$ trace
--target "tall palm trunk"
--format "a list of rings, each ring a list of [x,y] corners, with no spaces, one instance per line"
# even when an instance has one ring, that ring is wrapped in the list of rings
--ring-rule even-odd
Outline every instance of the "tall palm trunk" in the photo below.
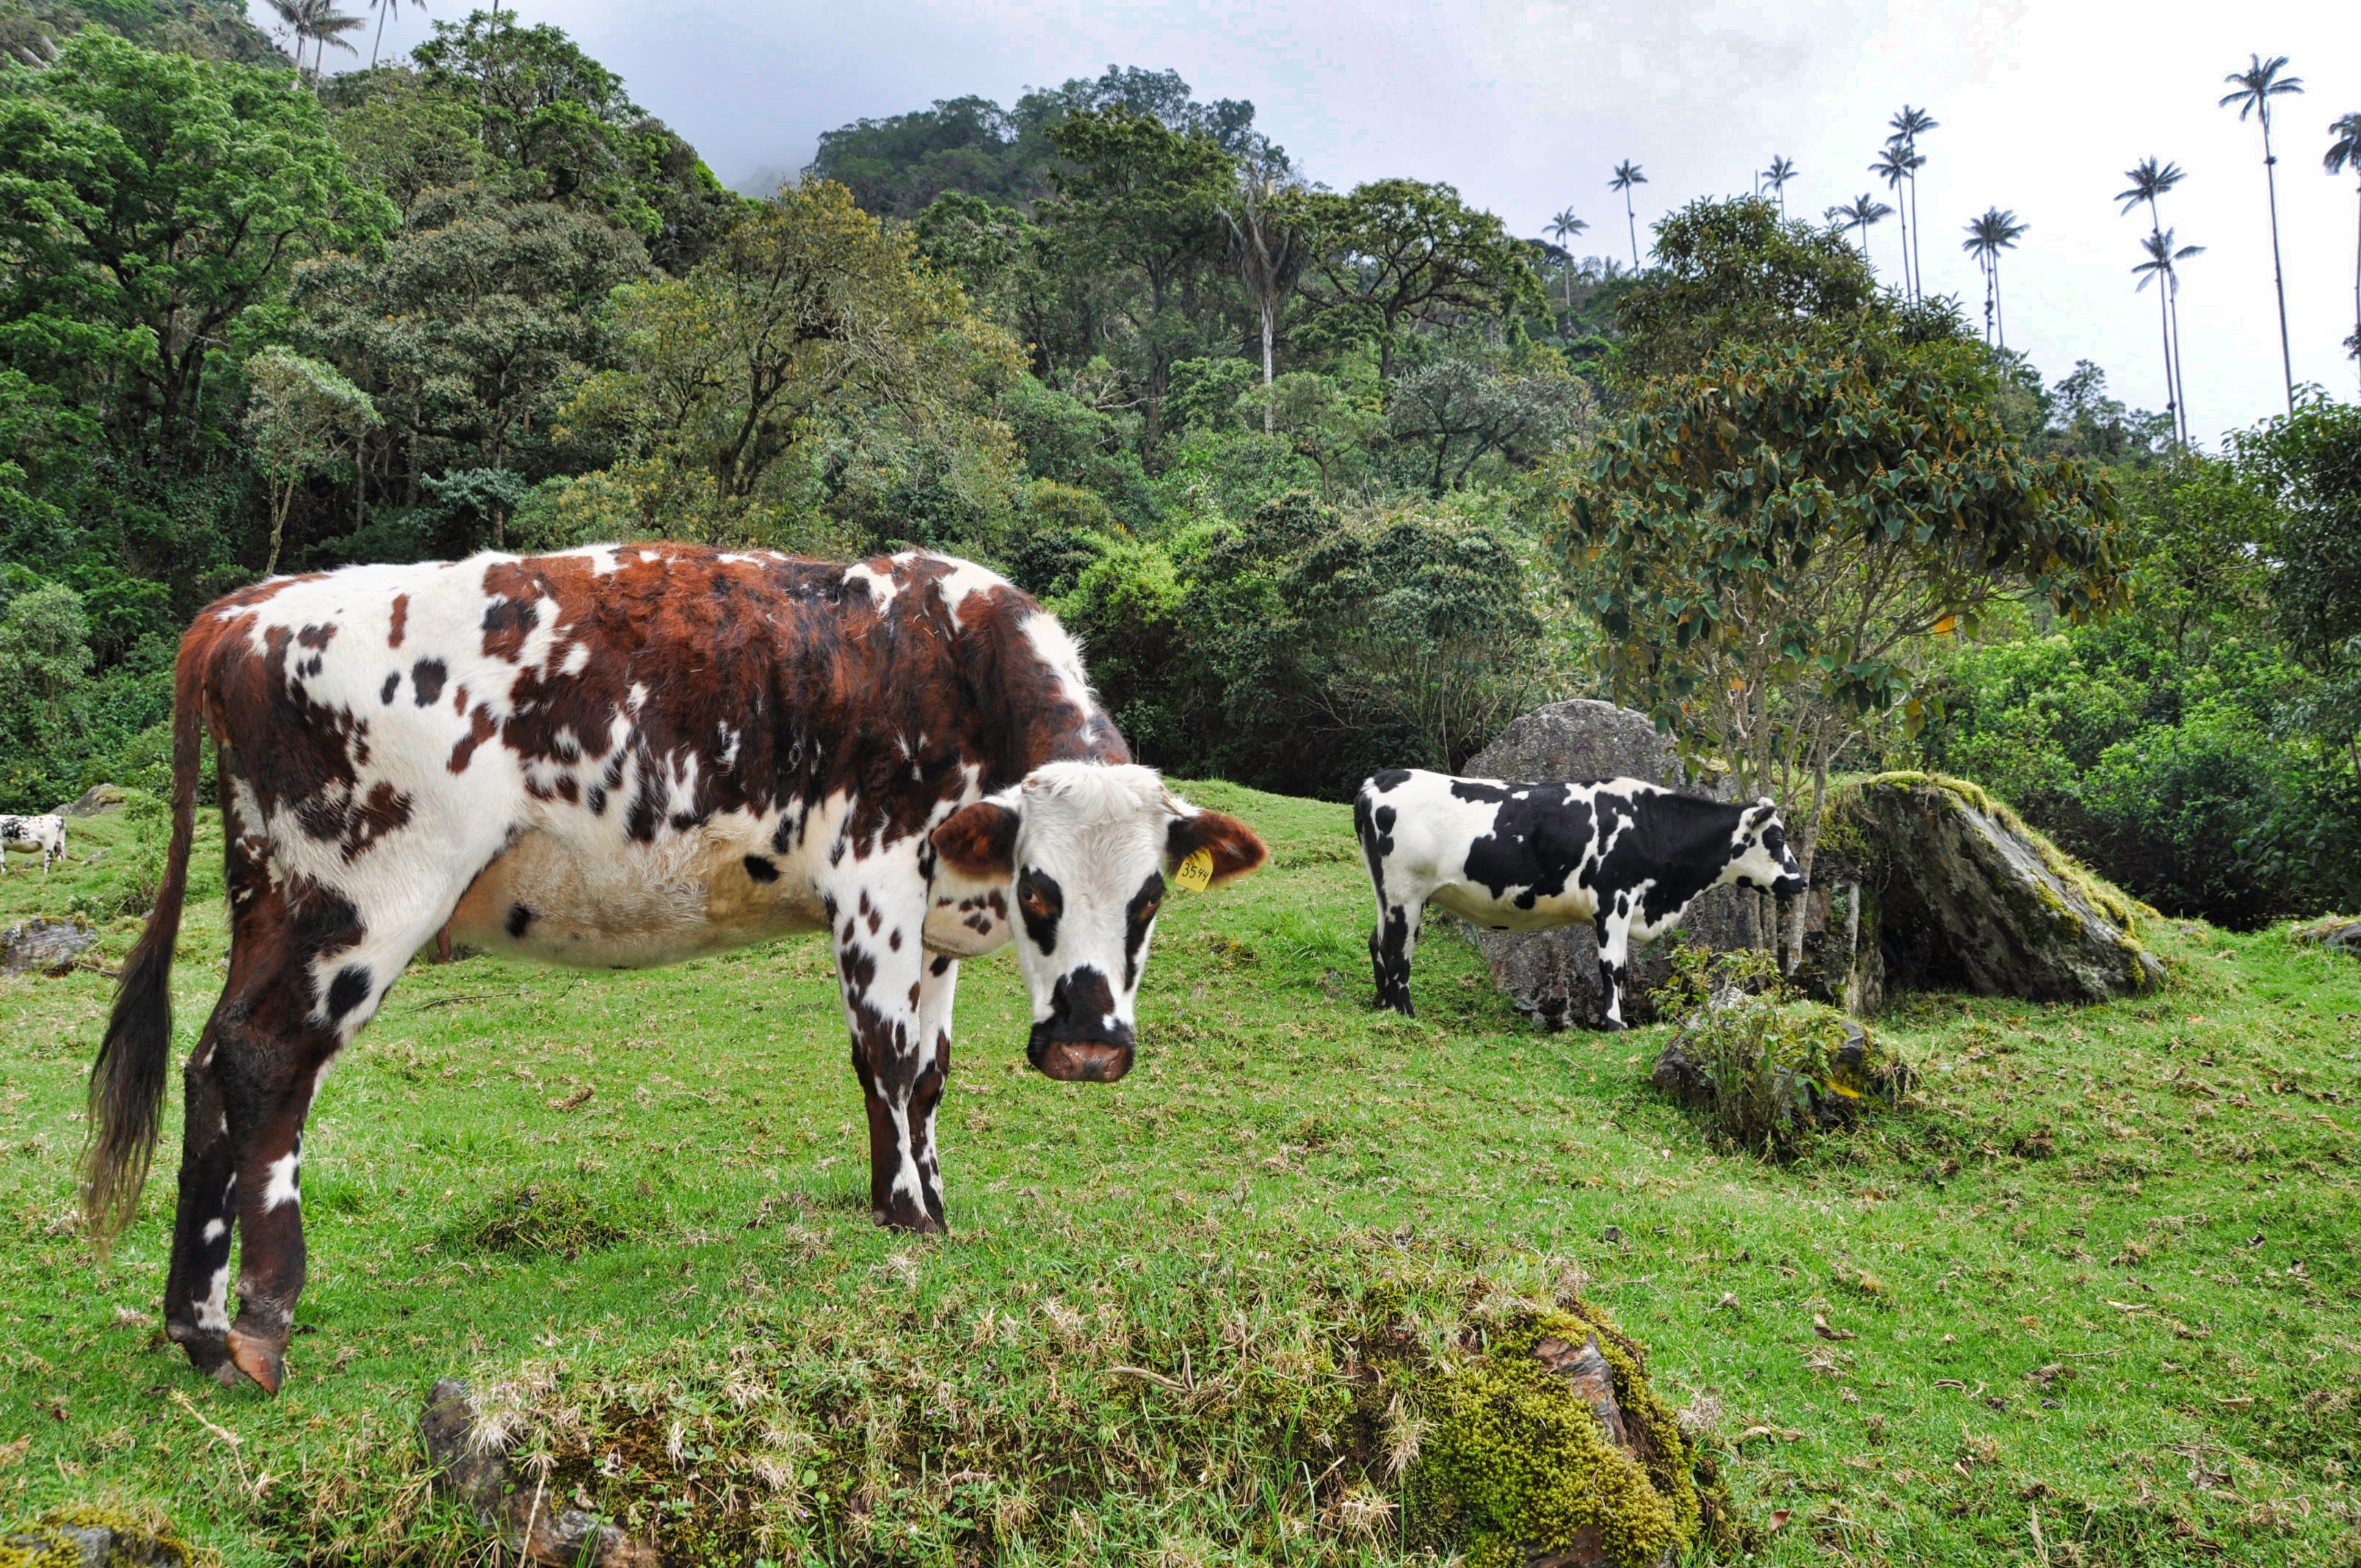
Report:
[[[2293,413],[2291,350],[2290,345],[2282,266],[2276,207],[2275,156],[2272,152],[2268,106],[2267,103],[2261,116],[2266,152],[2266,166],[2270,230],[2274,262],[2274,275],[2281,342],[2286,398],[2289,413]]]
[[[1911,228],[1915,273],[1916,278],[1917,298],[1923,299],[1923,230],[1920,224],[1916,201],[1917,175],[1914,169],[1910,173],[1909,220]]]
[[[2178,362],[2178,346],[2173,327],[2173,278],[2159,278],[2159,321],[2162,338],[2168,396],[2168,411],[2173,416],[2175,438],[2186,446],[2188,436]],[[2151,210],[2152,237],[2158,256],[2166,254],[2160,225],[2160,214],[2153,193],[2147,201]]]
[[[2356,322],[2353,345],[2357,371],[2361,371],[2361,230],[2356,230]],[[2361,764],[2361,751],[2356,751],[2356,764]],[[2356,765],[2356,773],[2361,773],[2361,765]]]
[[[379,13],[379,21],[373,43],[370,67],[372,71],[377,68],[382,39],[383,29],[390,0],[379,0],[377,6]]]
[[[1627,186],[1625,190],[1627,203],[1627,227],[1629,231],[1635,271],[1639,267],[1639,255],[1636,243],[1636,216]]]

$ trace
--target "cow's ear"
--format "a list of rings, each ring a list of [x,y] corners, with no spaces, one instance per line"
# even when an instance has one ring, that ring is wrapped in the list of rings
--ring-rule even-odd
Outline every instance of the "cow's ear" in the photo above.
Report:
[[[1268,850],[1257,835],[1242,821],[1213,811],[1202,810],[1172,818],[1168,830],[1166,871],[1173,874],[1191,855],[1203,850],[1211,859],[1210,885],[1218,885],[1257,869],[1268,858]]]
[[[982,881],[1005,880],[1015,875],[1015,852],[1019,817],[1016,810],[984,800],[962,808],[933,830],[929,840],[943,861],[965,876]]]

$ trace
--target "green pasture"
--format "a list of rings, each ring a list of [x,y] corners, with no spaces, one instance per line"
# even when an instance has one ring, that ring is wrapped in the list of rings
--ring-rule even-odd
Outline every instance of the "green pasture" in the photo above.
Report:
[[[112,989],[98,972],[0,981],[0,1520],[78,1502],[160,1517],[224,1563],[481,1561],[482,1542],[426,1497],[414,1420],[434,1380],[462,1374],[509,1402],[556,1497],[626,1515],[679,1560],[1390,1563],[1414,1554],[1368,1482],[1353,1505],[1310,1433],[1339,1322],[1384,1291],[1444,1343],[1490,1294],[1582,1293],[1645,1345],[1655,1387],[1717,1456],[1733,1507],[1719,1551],[1771,1563],[2352,1563],[2360,1550],[2351,1470],[2361,1459],[2354,1146],[2361,1113],[2361,968],[2288,942],[2171,922],[2149,933],[2177,976],[2161,997],[2090,1009],[1917,996],[1876,1025],[1921,1070],[1912,1106],[1784,1167],[1713,1147],[1645,1081],[1667,1030],[1541,1035],[1492,992],[1475,948],[1436,925],[1417,959],[1415,1024],[1370,1012],[1364,938],[1370,910],[1345,808],[1207,784],[1191,794],[1255,823],[1276,859],[1246,883],[1169,903],[1142,995],[1139,1067],[1119,1086],[1056,1085],[1024,1067],[1022,988],[1006,954],[966,966],[943,1141],[952,1234],[914,1242],[869,1224],[862,1115],[824,946],[809,939],[642,974],[540,971],[483,958],[414,968],[324,1089],[304,1149],[312,1274],[280,1398],[197,1376],[159,1329],[180,1094],[137,1224],[103,1263],[75,1233],[71,1174],[85,1079]],[[81,906],[102,922],[101,963],[128,948],[153,809],[77,825],[71,864],[45,882],[19,857],[0,886],[0,921]],[[216,823],[207,822],[174,986],[183,1049],[218,990],[225,950]],[[757,1475],[807,1525],[751,1534],[730,1523]],[[800,1389],[796,1420],[762,1415],[783,1380]]]

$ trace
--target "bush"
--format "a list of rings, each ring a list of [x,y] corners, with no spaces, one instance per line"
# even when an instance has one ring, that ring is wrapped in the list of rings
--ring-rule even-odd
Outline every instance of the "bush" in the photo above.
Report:
[[[1652,1075],[1656,1084],[1697,1112],[1710,1137],[1736,1148],[1784,1159],[1799,1154],[1823,1131],[1850,1125],[1870,1105],[1899,1106],[1915,1077],[1901,1058],[1839,1010],[1817,1003],[1783,1000],[1772,956],[1757,952],[1715,956],[1685,947],[1675,958],[1673,977],[1658,993],[1658,1008],[1671,1014],[1711,985],[1719,988],[1690,1013]],[[1752,995],[1741,988],[1750,983],[1766,988]]]

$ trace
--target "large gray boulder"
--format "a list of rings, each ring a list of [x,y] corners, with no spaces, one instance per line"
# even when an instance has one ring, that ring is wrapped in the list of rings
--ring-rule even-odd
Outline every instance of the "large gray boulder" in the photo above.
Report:
[[[17,974],[34,970],[52,976],[67,975],[76,965],[82,953],[96,941],[96,933],[78,924],[37,918],[11,927],[0,934],[0,971]]]
[[[1816,863],[1804,978],[1808,987],[1857,1011],[1871,1011],[1884,994],[1899,991],[1951,991],[2055,1002],[2092,1003],[2155,991],[2166,977],[2163,966],[2138,939],[2141,923],[2154,916],[2067,857],[1971,783],[1925,773],[1897,772],[1847,786],[1829,803]]]
[[[1631,777],[1673,787],[1686,787],[1686,774],[1676,753],[1646,716],[1603,701],[1576,698],[1546,706],[1516,720],[1462,770],[1468,776],[1529,781]],[[1469,930],[1488,959],[1496,984],[1520,1009],[1552,1029],[1604,1025],[1595,934],[1588,926],[1574,926],[1533,934]],[[1752,897],[1731,887],[1712,888],[1693,904],[1671,938],[1725,951],[1758,946]],[[1669,971],[1668,941],[1661,940],[1635,955],[1626,1004],[1644,1022],[1644,997]]]

